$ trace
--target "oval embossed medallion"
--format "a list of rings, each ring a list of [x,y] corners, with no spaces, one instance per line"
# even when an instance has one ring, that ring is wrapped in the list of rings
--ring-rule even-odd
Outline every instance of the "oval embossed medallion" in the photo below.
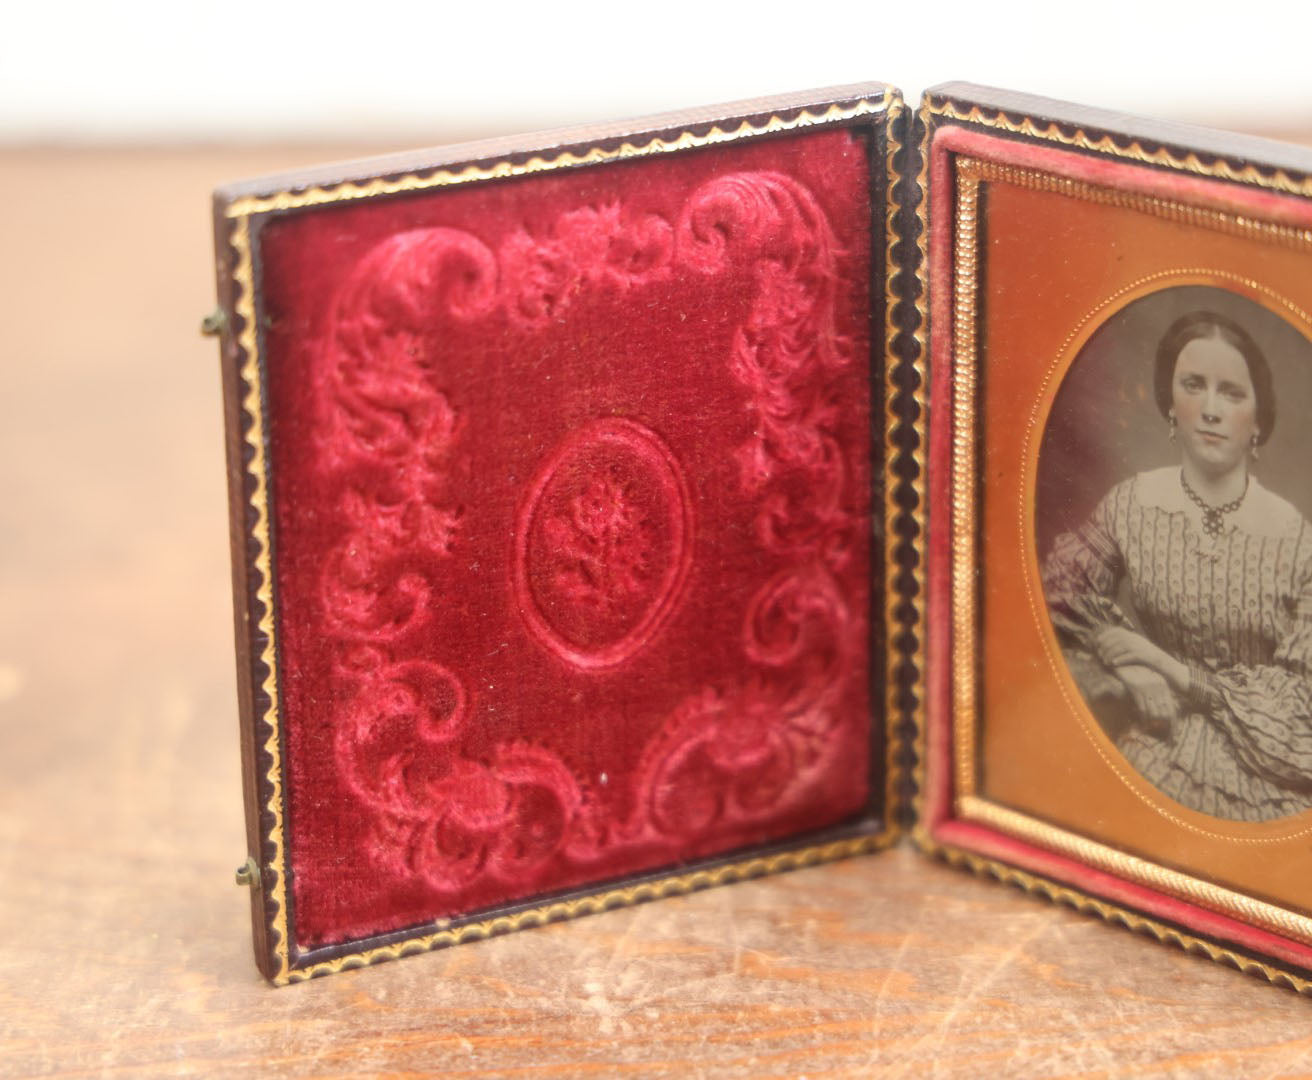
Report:
[[[676,459],[661,439],[649,429],[628,419],[612,418],[592,422],[571,434],[551,453],[536,474],[518,516],[512,574],[516,598],[531,635],[544,647],[574,667],[593,669],[617,665],[637,653],[653,638],[675,607],[691,562],[691,506],[686,483]]]

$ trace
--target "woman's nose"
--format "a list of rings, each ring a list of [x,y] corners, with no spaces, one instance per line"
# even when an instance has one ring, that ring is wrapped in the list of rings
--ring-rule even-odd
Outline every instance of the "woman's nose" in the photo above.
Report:
[[[1207,422],[1214,423],[1220,421],[1220,414],[1218,398],[1214,392],[1209,391],[1206,396],[1203,406],[1202,413],[1202,419]]]

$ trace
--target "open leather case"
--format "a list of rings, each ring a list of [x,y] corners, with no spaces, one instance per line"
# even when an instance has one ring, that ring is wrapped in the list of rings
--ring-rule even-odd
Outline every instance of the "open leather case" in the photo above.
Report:
[[[1279,144],[1129,118],[958,83],[929,90],[917,113],[889,86],[865,84],[648,119],[381,159],[228,186],[214,199],[249,854],[256,962],[278,984],[588,912],[878,849],[908,835],[923,849],[1302,990],[1312,988],[1312,485],[1306,480],[1312,391],[1312,154]]]

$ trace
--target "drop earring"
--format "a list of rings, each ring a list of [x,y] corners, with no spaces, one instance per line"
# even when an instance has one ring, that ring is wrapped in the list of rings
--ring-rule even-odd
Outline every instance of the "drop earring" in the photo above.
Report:
[[[1168,438],[1173,444],[1176,440],[1177,430],[1177,418],[1173,411],[1168,413]]]
[[[1255,433],[1251,436],[1250,443],[1250,453],[1253,460],[1257,461],[1260,457],[1258,448],[1259,444],[1259,438],[1257,433]]]

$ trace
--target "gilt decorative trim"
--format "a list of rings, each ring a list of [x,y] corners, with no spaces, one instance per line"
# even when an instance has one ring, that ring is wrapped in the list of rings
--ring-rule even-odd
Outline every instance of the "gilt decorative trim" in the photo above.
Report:
[[[757,125],[745,119],[733,128],[713,125],[701,135],[689,129],[670,139],[655,135],[642,142],[624,141],[616,148],[597,146],[578,152],[566,149],[553,156],[533,156],[521,162],[506,159],[485,167],[474,164],[336,184],[284,191],[265,196],[249,196],[237,199],[224,210],[228,217],[236,218],[274,211],[322,205],[543,172],[561,168],[582,166],[728,143],[750,137],[822,127],[884,112],[889,104],[887,98],[862,99],[848,105],[835,103],[818,111],[802,108],[793,116],[773,115]]]

